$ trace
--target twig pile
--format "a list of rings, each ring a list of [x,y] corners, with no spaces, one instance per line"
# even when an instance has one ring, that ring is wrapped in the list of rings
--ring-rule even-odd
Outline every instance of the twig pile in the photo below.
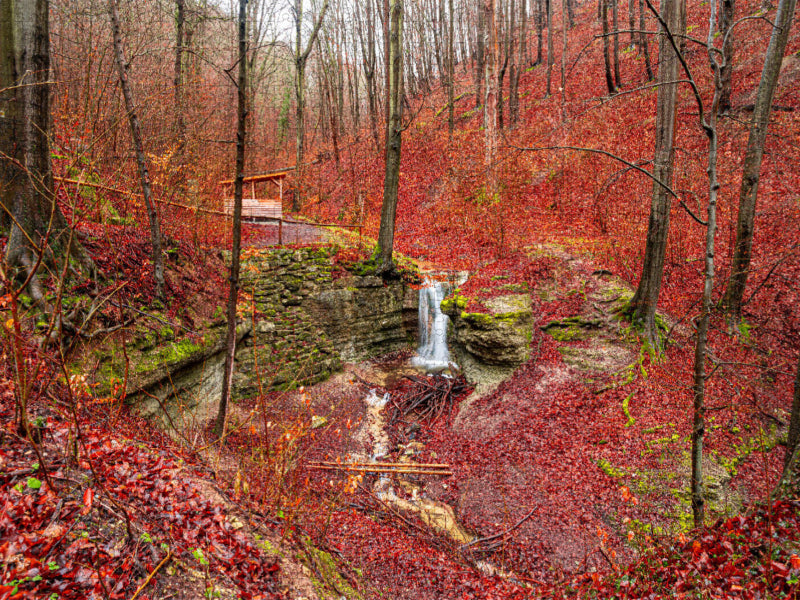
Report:
[[[410,375],[406,375],[392,395],[396,409],[406,415],[414,413],[421,419],[437,419],[444,413],[445,409],[451,408],[459,395],[467,390],[467,384],[463,376],[455,378],[439,375],[430,375],[425,377]]]

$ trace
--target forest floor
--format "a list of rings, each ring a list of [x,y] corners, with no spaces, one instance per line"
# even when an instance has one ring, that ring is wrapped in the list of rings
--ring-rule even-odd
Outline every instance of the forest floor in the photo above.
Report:
[[[77,380],[65,387],[53,372],[50,391],[30,406],[42,441],[37,454],[10,427],[14,399],[11,379],[3,380],[1,474],[3,576],[0,597],[128,598],[143,584],[138,598],[238,597],[503,598],[582,596],[621,589],[658,594],[675,586],[746,597],[768,592],[783,597],[798,592],[798,504],[756,505],[775,484],[783,458],[779,439],[787,422],[780,397],[764,394],[758,403],[722,406],[710,416],[707,471],[713,482],[712,528],[691,531],[686,490],[689,422],[673,362],[649,354],[614,314],[631,290],[582,251],[555,243],[533,247],[497,280],[494,271],[480,272],[461,290],[476,306],[509,285],[522,286],[532,295],[536,317],[532,358],[506,381],[480,395],[461,393],[435,418],[403,413],[396,408],[410,392],[406,353],[350,367],[327,382],[292,392],[274,392],[232,407],[232,431],[222,452],[208,444],[208,429],[189,430],[176,440],[136,417],[114,398],[97,398]],[[380,475],[315,469],[315,464],[369,456],[379,434],[386,442],[386,461],[446,464],[452,476],[393,475],[390,496]],[[195,273],[198,258],[181,245],[168,277],[186,286],[184,310],[194,298],[217,299],[222,262],[213,276]],[[689,331],[667,317],[672,358],[690,353]],[[382,411],[380,434],[366,426],[376,416],[364,399],[389,392],[392,399]],[[134,237],[114,243],[129,260],[147,261]],[[126,301],[148,303],[148,286],[139,286]],[[170,312],[184,321],[204,310]],[[121,272],[138,279],[140,271],[128,264]],[[97,239],[94,250],[112,242]]]

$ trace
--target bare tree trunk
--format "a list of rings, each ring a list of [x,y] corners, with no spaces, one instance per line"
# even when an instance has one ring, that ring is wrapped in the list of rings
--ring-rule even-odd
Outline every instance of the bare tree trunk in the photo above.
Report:
[[[545,0],[547,7],[547,34],[548,38],[547,45],[547,65],[546,88],[546,98],[551,95],[552,70],[554,62],[553,22],[553,11],[552,4],[554,0]]]
[[[639,28],[641,32],[640,35],[640,46],[644,54],[646,73],[648,81],[652,81],[654,77],[649,50],[649,42],[647,38],[647,34],[645,33],[646,23],[646,14],[644,8],[644,0],[639,0]]]
[[[535,0],[536,4],[536,17],[537,39],[537,57],[534,63],[536,65],[542,64],[543,58],[543,34],[545,19],[543,2],[546,0]]]
[[[244,172],[247,107],[247,39],[246,34],[247,12],[247,0],[240,0],[238,22],[239,68],[237,90],[238,105],[237,110],[237,132],[235,178],[234,183],[234,203],[232,239],[232,248],[227,311],[226,358],[221,397],[214,429],[216,440],[224,436],[227,415],[227,406],[231,396],[235,359],[236,343],[237,305],[239,286],[241,237],[241,222]]]
[[[176,39],[174,73],[175,128],[176,126],[177,147],[175,152],[174,169],[177,175],[177,184],[179,195],[183,200],[186,195],[186,185],[187,179],[185,155],[186,143],[186,128],[183,97],[183,59],[185,12],[185,0],[176,0]]]
[[[637,36],[635,30],[636,29],[635,25],[636,21],[635,16],[635,12],[636,0],[628,0],[628,21],[630,40],[629,44],[632,50],[636,45]]]
[[[602,26],[603,48],[604,68],[605,76],[608,92],[613,95],[616,91],[614,80],[612,73],[610,54],[610,47],[608,15],[608,4],[609,0],[600,0],[601,4],[601,18]]]
[[[501,0],[494,0],[499,3],[500,7],[499,13],[501,18],[500,25],[503,37],[503,61],[498,71],[497,94],[498,127],[502,132],[505,123],[503,86],[506,72],[508,66],[510,53],[513,52],[510,41],[511,31],[513,27],[513,21],[510,27],[506,13],[506,4]],[[498,61],[499,59],[499,46],[498,48]]]
[[[380,262],[379,271],[386,276],[394,272],[393,249],[396,213],[398,198],[401,151],[402,117],[401,113],[402,107],[401,103],[403,67],[402,63],[403,51],[402,37],[403,31],[403,0],[391,0],[389,17],[390,39],[388,63],[390,67],[388,93],[390,112],[390,118],[387,134],[386,160],[383,199],[378,244],[378,251]]]
[[[738,320],[741,316],[742,304],[749,273],[752,251],[755,211],[762,159],[774,94],[796,6],[796,0],[780,0],[763,68],[750,127],[739,198],[739,207],[735,248],[731,263],[730,276],[723,301],[723,305],[731,317]]]
[[[497,147],[497,86],[498,82],[496,72],[497,58],[498,54],[497,31],[495,17],[495,0],[484,0],[483,9],[487,32],[485,79],[486,83],[486,97],[484,114],[485,138],[486,148],[485,153],[486,187],[486,196],[490,201],[494,199],[495,191],[494,164]]]
[[[734,36],[733,26],[735,14],[735,0],[721,0],[720,11],[720,33],[723,37],[723,43],[722,47],[723,59],[721,70],[722,90],[720,101],[720,114],[726,114],[730,111],[731,105],[732,81],[733,64]]]
[[[455,85],[454,76],[455,49],[454,40],[454,4],[453,0],[448,0],[448,59],[447,61],[448,67],[448,132],[451,140],[454,132],[454,89]]]
[[[526,0],[520,0],[519,5],[519,21],[518,26],[515,32],[517,50],[512,59],[510,75],[509,105],[510,119],[511,127],[515,127],[519,120],[519,84],[526,51],[527,21]]]
[[[151,185],[148,168],[144,151],[141,130],[135,104],[128,80],[128,67],[123,50],[118,7],[118,0],[109,0],[109,11],[112,27],[114,50],[121,91],[124,99],[138,166],[140,175],[144,201],[149,221],[152,250],[152,258],[157,297],[164,299],[165,293],[165,287],[161,246],[162,242],[158,215],[152,197]]]
[[[561,103],[562,121],[566,121],[566,68],[567,46],[567,28],[562,25],[562,42],[561,65],[561,80],[560,89]],[[562,0],[562,23],[567,23],[568,0]]]
[[[620,73],[619,52],[619,29],[618,6],[618,0],[611,0],[612,6],[613,45],[613,62],[615,83],[615,87],[618,91],[622,86]]]
[[[797,493],[800,482],[800,362],[799,358],[794,388],[793,400],[786,449],[783,472],[779,486],[779,491],[785,490],[794,494]]]
[[[669,225],[671,198],[665,186],[671,185],[673,166],[673,145],[676,122],[677,98],[677,80],[680,67],[679,60],[665,32],[661,31],[659,45],[659,57],[655,152],[653,168],[654,179],[651,206],[642,275],[635,294],[630,303],[632,322],[640,328],[653,348],[658,348],[660,343],[655,321],[655,316],[662,278]],[[671,32],[684,30],[681,18],[682,11],[679,4],[685,0],[664,0],[661,5],[661,16]]]
[[[714,93],[707,121],[702,106],[698,101],[698,110],[700,117],[700,123],[708,139],[708,166],[707,170],[709,191],[704,269],[704,283],[700,317],[697,330],[693,385],[693,407],[691,492],[694,526],[699,528],[704,524],[705,504],[703,478],[703,449],[705,429],[705,384],[707,377],[705,367],[711,311],[713,307],[712,297],[715,272],[714,256],[715,252],[716,214],[719,185],[717,172],[718,144],[717,124],[720,97],[722,92],[721,65],[714,51],[713,42],[717,33],[715,21],[716,1],[712,0],[710,7],[711,15],[709,32],[707,42],[709,63],[713,73]]]
[[[324,0],[322,7],[313,28],[305,48],[302,41],[303,9],[303,0],[295,0],[294,12],[295,24],[295,52],[294,56],[295,68],[296,114],[296,165],[295,169],[296,185],[292,209],[296,212],[302,209],[304,177],[305,126],[304,119],[305,114],[306,92],[305,72],[308,58],[318,35],[329,4],[329,0]]]
[[[483,101],[483,83],[485,76],[486,38],[486,28],[485,13],[482,4],[483,0],[475,0],[478,4],[477,52],[476,62],[475,81],[476,92],[475,93],[475,103],[476,107],[480,107]]]

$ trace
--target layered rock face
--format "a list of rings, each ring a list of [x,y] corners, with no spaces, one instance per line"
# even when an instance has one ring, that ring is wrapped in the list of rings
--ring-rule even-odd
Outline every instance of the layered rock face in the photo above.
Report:
[[[509,376],[510,372],[529,359],[533,322],[530,296],[524,294],[512,294],[494,298],[485,302],[488,313],[470,313],[463,310],[467,303],[465,298],[456,296],[445,300],[442,304],[442,310],[450,316],[452,322],[448,342],[457,362],[468,380],[481,388],[490,387]]]
[[[417,331],[418,293],[402,281],[385,282],[378,277],[333,271],[333,249],[329,247],[295,249],[277,249],[249,252],[243,256],[237,354],[233,391],[234,398],[250,397],[262,391],[291,388],[323,381],[349,361],[360,361],[413,345]],[[218,320],[203,330],[202,340],[176,339],[172,333],[163,339],[131,339],[126,345],[126,353],[114,347],[105,350],[104,373],[108,379],[121,381],[125,370],[122,355],[129,357],[128,397],[144,414],[158,416],[181,429],[191,419],[202,420],[211,416],[220,397],[224,362],[224,323]]]

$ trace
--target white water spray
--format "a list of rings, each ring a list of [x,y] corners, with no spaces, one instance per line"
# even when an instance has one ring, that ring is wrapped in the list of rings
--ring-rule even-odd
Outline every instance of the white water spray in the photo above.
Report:
[[[425,284],[419,291],[419,333],[420,343],[417,354],[412,360],[412,364],[422,367],[429,371],[442,371],[448,369],[450,364],[450,355],[447,344],[447,329],[449,318],[440,310],[440,305],[446,294],[446,284],[428,279]]]

